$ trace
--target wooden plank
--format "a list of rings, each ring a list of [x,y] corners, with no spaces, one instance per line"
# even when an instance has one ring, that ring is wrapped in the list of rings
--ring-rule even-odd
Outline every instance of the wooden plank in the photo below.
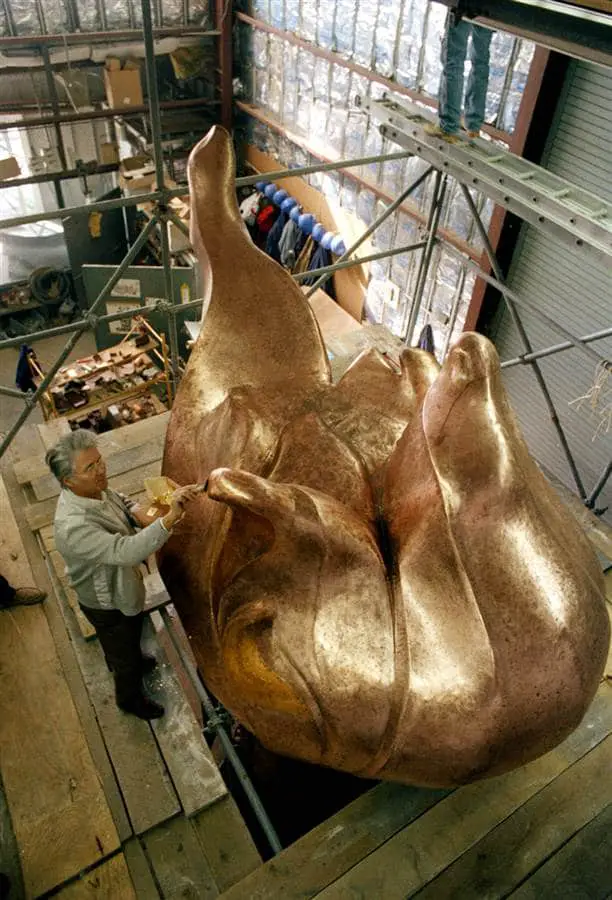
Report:
[[[261,865],[261,859],[250,834],[231,795],[229,795],[199,813],[191,820],[215,880],[218,890],[222,892],[239,882],[255,869]],[[243,898],[254,897],[249,892],[237,895]]]
[[[609,686],[603,683],[581,727],[556,749],[526,766],[501,776],[461,788],[440,802],[414,823],[401,831],[334,883],[316,895],[327,900],[360,897],[406,898],[423,887],[501,822],[513,813],[586,753],[605,739],[612,729],[612,705],[609,701]]]
[[[563,898],[575,900],[607,900],[612,894],[612,804],[582,829],[545,863],[520,887],[509,896],[515,900],[541,900],[546,897]]]
[[[129,817],[135,832],[141,834],[178,813],[180,806],[149,724],[133,716],[128,715],[119,710],[115,703],[113,678],[106,665],[101,647],[95,642],[75,642],[75,649],[81,670],[126,804]]]
[[[565,842],[612,804],[612,736],[610,736],[564,772],[505,821],[501,823],[419,893],[420,900],[446,900],[460,896],[462,900],[481,900],[483,896],[505,897]],[[609,864],[605,876],[610,886]]]
[[[165,435],[169,419],[170,413],[165,412],[157,416],[116,429],[98,436],[97,443],[98,448],[103,456],[108,459],[114,454],[147,443],[158,435]],[[44,461],[44,451],[29,456],[15,463],[14,472],[19,484],[27,484],[50,473]]]
[[[88,900],[93,897],[97,900],[137,900],[126,861],[123,853],[118,853],[85,874],[79,879],[62,888],[55,896],[59,897],[63,900]]]
[[[55,445],[60,438],[70,433],[71,429],[69,423],[66,419],[54,419],[37,426],[40,438],[46,451]]]
[[[28,586],[33,586],[35,582],[29,560],[22,542],[17,523],[13,514],[4,479],[0,475],[0,518],[2,525],[0,532],[0,571],[13,587]]]
[[[118,847],[119,839],[58,659],[43,609],[37,606],[3,611],[0,632],[0,767],[20,852],[27,897],[35,897],[53,888]]]
[[[51,577],[51,567],[43,559],[38,538],[31,533],[25,522],[21,490],[10,467],[5,467],[3,474],[8,495],[33,572],[36,584],[48,592],[49,598],[44,604],[43,608],[65,679],[77,711],[92,758],[102,783],[103,788],[120,840],[126,839],[132,832],[103,741],[73,649],[76,638],[76,627],[73,619],[65,620],[64,615],[64,605],[54,600],[56,582]]]
[[[107,471],[109,479],[125,473],[140,466],[159,461],[161,467],[161,461],[165,439],[165,434],[156,434],[151,437],[148,442],[116,453],[106,457]],[[60,491],[60,485],[56,478],[48,470],[45,474],[30,480],[36,500],[41,501],[58,496]]]
[[[141,839],[134,837],[127,841],[123,846],[123,851],[137,898],[137,900],[158,900],[160,895],[153,876],[150,864],[142,848]]]
[[[364,794],[283,851],[272,860],[258,868],[242,881],[223,895],[228,900],[239,900],[244,897],[256,897],[261,900],[283,897],[311,897],[345,873],[366,856],[445,797],[449,791],[421,789],[389,783],[383,783]]]
[[[12,894],[16,898],[24,897],[24,888],[19,855],[19,851],[1,779],[0,776],[0,872],[9,878]],[[0,897],[5,900],[4,894],[0,891]]]
[[[56,549],[54,537],[54,526],[52,524],[42,527],[39,532],[45,551],[50,552]]]
[[[186,897],[195,900],[212,900],[218,896],[218,891],[211,871],[195,833],[191,823],[181,816],[159,826],[142,838],[152,864],[157,881],[160,886],[164,900],[181,900]]]
[[[64,594],[74,616],[81,635],[86,640],[93,640],[96,636],[96,631],[81,610],[77,596],[74,590],[70,587],[67,576],[65,572],[65,566],[62,556],[54,550],[49,552],[49,558],[54,570],[60,584],[59,588]]]
[[[147,679],[148,693],[166,708],[164,717],[153,722],[152,726],[186,816],[191,816],[228,794],[227,789],[174,671],[153,632],[162,632],[165,628],[159,612],[153,612],[145,630],[149,637],[146,642],[147,652],[154,654],[158,661],[158,668]]]

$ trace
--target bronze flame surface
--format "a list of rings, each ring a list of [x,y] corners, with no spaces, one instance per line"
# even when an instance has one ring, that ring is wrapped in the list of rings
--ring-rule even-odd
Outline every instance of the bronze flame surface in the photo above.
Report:
[[[441,369],[429,353],[406,349],[398,373],[376,351],[362,354],[336,385],[332,385],[324,346],[310,306],[288,274],[253,245],[241,221],[235,197],[233,152],[228,134],[216,126],[193,151],[189,167],[192,233],[207,290],[208,309],[172,411],[162,472],[182,484],[208,481],[208,493],[195,501],[162,554],[161,570],[188,634],[201,671],[212,692],[271,750],[363,776],[434,786],[452,786],[518,766],[552,748],[578,725],[596,691],[606,658],[610,634],[600,567],[582,531],[540,473],[526,447],[502,385],[497,351],[484,337],[466,332],[451,350]]]

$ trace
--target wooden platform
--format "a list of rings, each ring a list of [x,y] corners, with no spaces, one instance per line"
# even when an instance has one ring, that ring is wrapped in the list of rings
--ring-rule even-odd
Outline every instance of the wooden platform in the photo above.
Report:
[[[3,527],[0,542],[0,570],[15,584],[37,584],[50,590],[44,605],[0,613],[0,771],[20,857],[25,897],[37,897],[49,891],[71,899],[85,897],[132,898],[215,897],[260,864],[260,857],[203,737],[200,705],[159,615],[153,613],[145,635],[146,649],[156,655],[159,666],[148,678],[148,691],[166,706],[166,716],[151,724],[119,712],[114,702],[113,683],[93,630],[81,615],[64,573],[63,563],[54,546],[51,523],[59,489],[44,466],[44,448],[56,438],[39,425],[31,431],[36,454],[3,469],[0,487]],[[133,497],[141,494],[144,478],[159,472],[167,414],[100,436],[100,447],[108,462],[112,484]]]
[[[223,897],[232,900],[295,900],[316,897],[332,900],[389,900],[414,896],[438,898],[602,898],[612,896],[612,657],[596,698],[580,728],[554,752],[513,773],[451,792],[424,790],[388,784],[378,785],[263,866],[230,796],[224,795],[196,813],[200,797],[219,788],[210,758],[198,743],[197,701],[191,696],[158,616],[153,616],[149,638],[160,661],[160,680],[149,684],[168,708],[168,716],[152,726],[119,714],[112,700],[112,685],[95,639],[85,640],[61,579],[50,527],[57,493],[44,468],[41,454],[18,463],[4,478],[38,581],[46,565],[59,599],[44,610],[19,611],[25,616],[46,614],[79,715],[91,757],[103,790],[99,822],[111,820],[104,848],[80,877],[78,867],[92,850],[83,831],[84,855],[65,872],[57,869],[32,884],[48,885],[55,879],[68,878],[60,897]],[[101,436],[100,449],[107,459],[112,483],[138,497],[144,472],[158,471],[167,415]],[[200,747],[199,778],[193,779],[190,760]],[[3,771],[11,741],[0,741],[0,765]],[[24,868],[43,866],[43,860],[23,858]],[[591,537],[601,550],[601,534],[593,528]],[[190,721],[188,741],[183,738],[183,722]],[[11,716],[17,716],[17,696],[13,694]],[[607,576],[612,603],[612,572]],[[60,791],[49,777],[50,789]],[[51,680],[39,689],[49,691]]]

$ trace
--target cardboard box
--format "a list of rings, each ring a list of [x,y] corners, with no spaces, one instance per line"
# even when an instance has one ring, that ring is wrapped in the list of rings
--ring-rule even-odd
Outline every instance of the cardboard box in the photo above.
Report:
[[[105,69],[104,74],[105,89],[107,100],[111,108],[120,108],[134,106],[142,106],[144,102],[140,74],[140,70],[111,70]]]
[[[175,253],[185,251],[191,248],[190,238],[182,232],[173,222],[169,222],[169,244],[171,253]]]
[[[100,158],[99,160],[101,164],[115,164],[119,162],[118,145],[114,142],[105,142],[100,145]]]
[[[124,192],[130,195],[149,191],[153,189],[156,182],[155,175],[155,167],[153,161],[148,157],[142,155],[140,156],[130,157],[122,161],[120,167],[120,184]]]
[[[0,160],[0,180],[4,180],[19,176],[21,172],[19,164],[15,157],[10,157]]]
[[[121,62],[119,58],[115,57],[109,57],[106,57],[105,64],[105,68],[110,71],[119,71],[121,68]]]

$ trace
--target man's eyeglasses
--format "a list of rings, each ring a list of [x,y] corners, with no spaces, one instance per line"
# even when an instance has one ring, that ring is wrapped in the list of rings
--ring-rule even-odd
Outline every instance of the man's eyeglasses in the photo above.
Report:
[[[81,475],[88,475],[99,469],[103,468],[104,464],[103,458],[101,456],[87,465],[82,472],[76,473],[74,474]]]

